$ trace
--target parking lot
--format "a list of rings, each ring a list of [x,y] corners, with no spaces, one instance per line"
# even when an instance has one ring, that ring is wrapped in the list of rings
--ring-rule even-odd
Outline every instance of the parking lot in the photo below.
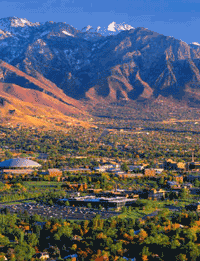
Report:
[[[0,206],[1,211],[7,208],[9,212],[14,214],[15,213],[17,214],[26,212],[30,215],[34,215],[35,214],[51,218],[51,217],[58,218],[76,220],[89,220],[93,218],[98,214],[103,218],[108,218],[120,214],[119,212],[102,210],[97,210],[84,207],[71,207],[55,205],[51,206],[44,205],[36,203],[22,203],[20,204],[10,205],[6,205]]]

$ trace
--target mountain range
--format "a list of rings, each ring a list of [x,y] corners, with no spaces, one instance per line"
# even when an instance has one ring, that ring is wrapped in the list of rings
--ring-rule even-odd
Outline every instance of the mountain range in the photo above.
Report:
[[[96,104],[104,104],[109,107],[109,104],[133,101],[154,101],[159,97],[173,99],[178,102],[182,101],[186,102],[188,106],[199,107],[200,101],[200,44],[196,42],[189,44],[170,36],[165,36],[142,27],[135,28],[130,25],[112,23],[106,28],[86,26],[79,30],[66,23],[60,22],[33,23],[25,19],[14,17],[0,19],[0,99],[2,116],[11,118],[22,112],[17,101],[28,103],[36,107],[35,111],[39,108],[44,110],[43,116],[49,108],[63,117],[71,117],[75,115],[84,118],[90,117],[91,112],[86,109],[85,105],[93,103],[94,109]],[[5,110],[5,104],[12,104],[13,108]],[[37,113],[33,110],[29,113],[30,117]],[[15,111],[12,116],[8,110]],[[22,113],[28,113],[28,109]]]

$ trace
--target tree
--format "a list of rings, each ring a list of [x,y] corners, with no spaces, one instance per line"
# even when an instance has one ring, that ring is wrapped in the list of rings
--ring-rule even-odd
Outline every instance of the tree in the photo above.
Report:
[[[25,242],[23,242],[23,243],[16,246],[15,249],[15,254],[16,258],[18,261],[22,261],[26,260],[26,261],[30,260],[35,253],[35,250]]]
[[[182,199],[186,199],[190,197],[190,191],[188,189],[184,188],[182,190],[181,188],[180,197]]]
[[[126,213],[127,211],[127,209],[124,205],[122,208],[122,213]]]
[[[162,176],[159,181],[159,185],[164,185],[164,178]]]
[[[124,162],[121,166],[121,169],[126,172],[128,172],[129,169],[127,164],[125,163]]]
[[[92,207],[91,203],[88,203],[87,206],[88,208],[92,208]]]
[[[9,151],[6,151],[5,154],[6,158],[10,159],[13,158],[13,154]]]
[[[190,260],[192,261],[196,261],[196,259],[199,255],[199,251],[200,252],[197,245],[194,243],[190,241],[191,242],[189,242],[183,247],[188,250],[186,251],[189,252],[190,256]]]
[[[176,257],[176,261],[187,261],[188,260],[185,254],[180,253],[180,255],[179,253]]]
[[[49,205],[53,206],[54,204],[52,199],[50,199],[48,203],[49,203]]]
[[[181,244],[180,243],[177,239],[173,239],[171,242],[171,249],[176,249],[176,248],[180,247]]]
[[[142,250],[141,256],[143,257],[141,257],[143,261],[147,261],[148,259],[148,255],[149,257],[151,253],[149,251],[149,247],[144,246]]]
[[[65,202],[65,206],[70,206],[70,204],[68,200]]]
[[[0,245],[6,246],[10,243],[9,238],[2,235],[0,235]]]
[[[200,185],[200,183],[198,179],[195,179],[195,184],[194,182],[195,187],[199,187]]]
[[[32,233],[33,234],[28,234],[27,237],[27,243],[31,246],[36,246],[38,243],[38,239],[36,234]]]

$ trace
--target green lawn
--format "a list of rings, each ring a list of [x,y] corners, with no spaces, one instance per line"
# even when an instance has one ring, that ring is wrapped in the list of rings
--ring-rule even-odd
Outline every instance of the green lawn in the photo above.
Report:
[[[143,211],[137,210],[136,209],[130,212],[128,211],[125,213],[123,213],[118,216],[121,218],[129,218],[138,219],[144,217],[146,215]]]
[[[126,212],[119,215],[119,217],[124,218],[132,218],[136,219],[141,218],[152,213],[157,210],[162,211],[166,212],[165,213],[169,212],[170,213],[172,211],[167,208],[171,206],[176,207],[181,209],[181,208],[185,209],[185,205],[187,205],[191,203],[197,202],[197,200],[190,198],[192,199],[180,200],[173,200],[157,201],[149,200],[145,199],[139,200],[140,203],[144,205],[144,206],[134,208],[132,211],[127,210]]]
[[[13,205],[25,203],[38,203],[34,200],[24,200],[20,202],[17,201],[15,202],[6,203],[5,206],[6,207],[8,205]]]
[[[61,182],[51,181],[24,181],[23,184],[24,186],[29,187],[35,186],[36,187],[41,187],[45,186],[46,187],[54,186],[58,187],[62,185],[62,183]]]

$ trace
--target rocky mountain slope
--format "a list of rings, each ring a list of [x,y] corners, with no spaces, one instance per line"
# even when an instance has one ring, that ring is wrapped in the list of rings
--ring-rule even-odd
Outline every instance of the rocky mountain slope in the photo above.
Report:
[[[32,23],[25,19],[11,17],[4,19],[0,19],[0,57],[2,61],[0,65],[1,83],[10,83],[18,85],[24,88],[30,88],[47,94],[65,104],[73,107],[77,110],[81,109],[81,100],[89,100],[95,103],[104,102],[108,103],[113,102],[128,101],[153,100],[159,97],[172,98],[186,101],[189,105],[198,106],[200,99],[200,45],[196,43],[189,44],[171,37],[162,35],[144,28],[134,28],[128,25],[118,25],[113,22],[108,26],[107,30],[115,35],[103,34],[101,28],[93,29],[88,25],[80,31],[65,23],[46,22],[42,24],[38,23]]]
[[[73,117],[67,116],[73,112],[75,116],[78,112],[75,110],[73,111],[71,107],[66,105],[54,98],[46,94],[36,90],[32,89],[26,89],[14,84],[4,83],[0,83],[0,123],[3,125],[16,127],[17,125],[29,127],[42,127],[46,129],[55,129],[60,130],[68,128],[70,126],[74,126],[91,127],[91,125],[86,122]],[[80,114],[84,120],[84,116],[79,110],[79,116]]]

